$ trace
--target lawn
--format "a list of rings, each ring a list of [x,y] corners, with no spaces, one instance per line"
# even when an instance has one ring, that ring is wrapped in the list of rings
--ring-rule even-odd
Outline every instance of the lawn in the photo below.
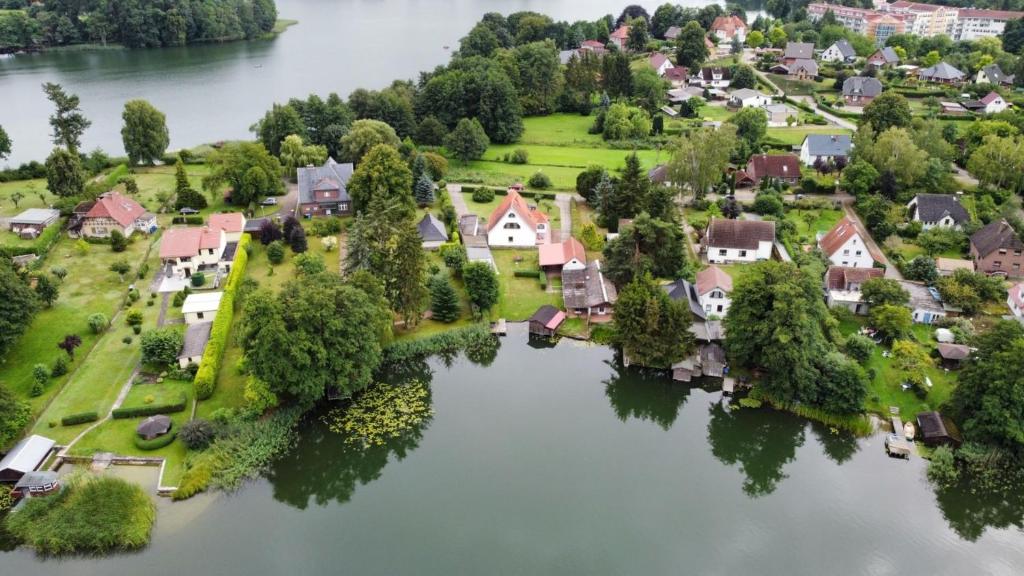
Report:
[[[827,82],[803,81],[791,79],[783,75],[769,73],[764,75],[788,96],[799,95],[810,95],[819,90],[827,90],[834,81],[832,78]]]
[[[510,321],[523,321],[533,315],[540,306],[548,304],[562,308],[562,292],[549,286],[548,291],[543,290],[537,277],[515,277],[514,270],[538,270],[538,250],[519,250],[493,249],[492,253],[499,272],[498,276],[500,292],[499,304],[491,311],[491,319],[504,318]]]
[[[519,141],[520,145],[544,145],[553,146],[560,145],[587,146],[599,148],[604,146],[603,138],[598,134],[592,134],[588,132],[594,121],[594,116],[583,116],[576,114],[554,114],[547,116],[528,117],[524,119],[524,133]]]
[[[166,459],[166,466],[163,482],[165,486],[175,486],[180,479],[187,450],[181,440],[176,440],[169,445],[160,449],[148,451],[137,448],[134,443],[137,427],[144,417],[106,421],[91,431],[72,447],[70,454],[76,456],[87,456],[100,452],[109,452],[120,455],[151,457],[162,457]],[[189,420],[190,410],[169,414],[176,431]],[[183,382],[182,386],[186,388],[191,387]]]
[[[918,256],[926,255],[925,249],[919,245],[910,241],[894,236],[886,241],[886,247],[902,255],[907,262]],[[937,257],[955,258],[960,259],[967,257],[966,253],[956,249],[951,249],[933,255]]]
[[[732,117],[736,113],[725,106],[713,105],[705,105],[700,108],[698,113],[704,120],[711,121],[725,121]]]
[[[796,146],[801,145],[808,134],[852,134],[850,130],[845,129],[834,126],[805,125],[790,127],[769,127],[767,130],[767,137],[775,139],[789,145]]]
[[[803,237],[807,238],[807,243],[811,243],[815,241],[817,232],[828,232],[842,217],[844,213],[840,210],[809,210],[791,209],[786,211],[785,219],[792,221],[795,224],[798,238]],[[809,225],[804,216],[809,213],[817,217]]]
[[[45,179],[35,179],[7,182],[0,182],[0,217],[9,217],[14,216],[29,208],[46,208],[58,198],[48,192]],[[16,192],[20,192],[23,196],[16,207],[10,197]]]

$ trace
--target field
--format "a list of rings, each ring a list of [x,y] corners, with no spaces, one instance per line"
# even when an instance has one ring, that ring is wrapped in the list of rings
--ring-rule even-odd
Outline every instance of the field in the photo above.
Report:
[[[57,197],[49,193],[45,179],[35,179],[0,183],[0,217],[9,217],[14,216],[29,208],[47,208]],[[11,198],[15,192],[20,192],[23,197],[16,206]]]
[[[542,288],[538,277],[516,277],[513,273],[517,270],[539,271],[537,250],[494,249],[492,253],[499,272],[500,299],[498,304],[491,312],[491,319],[504,318],[510,321],[520,321],[528,319],[541,306],[547,304],[562,308],[562,297],[560,285],[557,281],[551,284],[546,291]]]
[[[790,127],[769,127],[767,130],[767,137],[775,139],[792,146],[800,146],[805,138],[809,134],[852,134],[850,130],[845,129],[834,126],[805,125]]]

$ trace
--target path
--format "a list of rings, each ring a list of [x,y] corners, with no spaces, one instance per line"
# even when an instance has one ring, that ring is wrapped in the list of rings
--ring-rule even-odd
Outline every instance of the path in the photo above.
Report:
[[[963,185],[971,187],[976,187],[979,185],[979,181],[962,168],[953,163],[954,178]]]
[[[820,107],[815,99],[811,96],[800,96],[793,99],[801,101],[810,106],[819,115],[826,119],[833,125],[850,130],[855,131],[857,130],[857,125],[849,120],[843,119],[824,110]]]
[[[571,206],[572,198],[569,194],[561,193],[557,193],[555,197],[555,203],[560,209],[560,236],[559,241],[563,241],[572,236],[572,227]]]
[[[447,184],[446,190],[458,217],[460,218],[464,215],[470,214],[464,198],[461,192],[463,187],[459,184]]]
[[[339,255],[339,274],[343,276],[345,275],[345,260],[347,256],[347,233],[342,233],[337,236],[338,243],[337,248]]]
[[[890,262],[871,235],[867,233],[866,229],[856,213],[850,204],[844,204],[843,208],[846,216],[852,220],[863,238],[868,247],[869,251],[873,252],[885,266],[885,277],[890,279],[899,280],[904,279],[897,267]]]

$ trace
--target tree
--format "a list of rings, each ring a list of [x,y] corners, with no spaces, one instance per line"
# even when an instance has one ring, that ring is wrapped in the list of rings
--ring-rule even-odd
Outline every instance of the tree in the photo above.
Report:
[[[277,240],[281,240],[283,236],[281,229],[273,220],[268,218],[263,221],[259,230],[258,237],[261,243],[266,246]]]
[[[37,277],[35,291],[40,301],[48,308],[52,306],[59,296],[59,286],[57,282],[52,279],[49,275],[43,274]]]
[[[869,360],[876,344],[868,337],[860,334],[852,334],[846,338],[843,349],[846,354],[857,361],[863,364]]]
[[[651,218],[647,213],[640,213],[631,225],[620,231],[619,236],[607,243],[603,252],[605,259],[605,275],[618,286],[624,286],[632,281],[636,276],[648,273],[656,277],[669,278],[678,277],[684,270],[686,263],[684,239],[678,225],[673,223]]]
[[[903,306],[886,304],[878,306],[872,307],[870,314],[871,324],[881,335],[885,339],[890,341],[905,337],[910,334],[913,321],[909,310]]]
[[[416,182],[414,186],[414,195],[417,205],[422,207],[431,205],[434,201],[434,184],[429,175],[424,172]]]
[[[928,256],[917,256],[904,266],[903,272],[907,279],[923,282],[927,284],[931,284],[935,282],[938,276],[935,260]]]
[[[415,140],[418,144],[428,146],[441,146],[447,134],[447,129],[438,119],[433,116],[428,116],[420,122],[415,135]]]
[[[689,21],[682,29],[676,41],[676,57],[677,65],[692,69],[698,67],[707,59],[709,52],[705,42],[705,31],[697,21]]]
[[[203,188],[209,191],[215,191],[225,184],[232,188],[231,200],[236,206],[247,206],[263,195],[275,195],[284,192],[284,183],[280,178],[282,170],[279,160],[270,154],[261,143],[245,142],[232,142],[213,152],[206,158],[210,173],[202,179]]]
[[[467,263],[463,268],[463,278],[470,301],[478,315],[482,315],[488,311],[497,303],[499,295],[499,287],[496,273],[490,263],[476,261]]]
[[[60,146],[64,146],[65,151],[76,155],[80,144],[81,137],[92,123],[81,112],[79,96],[65,92],[61,85],[47,82],[43,84],[43,91],[56,108],[49,121],[53,131],[51,136],[54,144]]]
[[[20,201],[25,197],[24,193],[16,190],[9,196],[9,200],[14,204],[16,210],[18,209]]]
[[[91,331],[95,334],[100,334],[108,328],[110,323],[109,320],[105,314],[97,312],[90,315],[87,320]]]
[[[293,261],[297,273],[303,275],[313,275],[326,272],[327,269],[322,256],[306,252],[298,254]]]
[[[445,146],[464,163],[470,160],[480,158],[486,150],[490,142],[483,128],[475,118],[471,120],[463,117],[453,131],[449,133],[445,140]]]
[[[128,240],[121,231],[117,229],[112,229],[110,235],[110,240],[111,250],[114,252],[121,252],[125,251],[128,245]]]
[[[753,89],[756,87],[757,83],[756,77],[752,68],[746,65],[737,65],[734,69],[730,86],[736,89],[746,88]]]
[[[488,25],[482,22],[473,27],[467,35],[460,40],[458,55],[465,58],[476,56],[490,58],[502,45],[497,36]]]
[[[925,350],[912,341],[906,340],[895,340],[892,345],[893,367],[901,373],[903,381],[912,383],[916,386],[923,386],[925,382],[925,375],[924,370],[932,365],[932,361]]]
[[[631,51],[640,52],[645,51],[650,40],[650,36],[648,32],[647,21],[641,18],[637,18],[629,22],[630,29],[627,37],[626,48]]]
[[[326,162],[328,155],[327,147],[320,145],[305,144],[300,136],[291,133],[280,143],[280,159],[286,173],[290,179],[295,180],[298,168],[308,166],[319,166]]]
[[[290,104],[273,104],[272,108],[265,113],[264,117],[250,128],[257,136],[259,140],[268,151],[275,156],[280,155],[282,141],[289,135],[300,135],[300,139],[306,135],[306,126],[298,111]]]
[[[208,447],[216,437],[216,429],[210,421],[200,418],[189,421],[182,425],[178,433],[178,437],[185,445],[189,450],[200,451]]]
[[[142,334],[141,341],[142,363],[163,366],[177,364],[177,358],[182,346],[184,338],[181,330],[172,327],[146,331]]]
[[[62,198],[74,197],[82,193],[85,183],[86,175],[82,167],[78,155],[55,147],[46,161],[46,169],[47,187],[50,192]]]
[[[909,293],[902,287],[898,281],[886,278],[871,278],[861,284],[861,294],[863,300],[873,306],[878,306],[889,305],[898,306],[906,304],[909,300]]]
[[[12,148],[12,141],[1,125],[0,128],[0,160],[6,159],[10,155]]]
[[[976,147],[970,155],[966,166],[969,172],[976,177],[983,186],[998,188],[1009,188],[1015,191],[1020,191],[1024,182],[1022,175],[1024,168],[1024,141],[1019,137],[1003,137],[993,134],[985,135],[982,145]]]
[[[576,180],[576,192],[589,204],[593,206],[596,205],[595,198],[595,189],[600,181],[608,175],[602,165],[593,164],[588,166],[586,169],[578,174]]]
[[[369,151],[375,147],[382,144],[390,146],[396,149],[402,144],[400,140],[392,127],[381,121],[369,119],[362,119],[354,122],[347,133],[341,139],[341,153],[344,160],[358,164]]]
[[[446,323],[451,323],[458,319],[460,314],[460,305],[458,296],[448,279],[440,275],[436,275],[431,278],[430,285],[431,309],[433,319]]]
[[[308,249],[308,243],[306,234],[304,228],[300,225],[295,227],[288,236],[288,243],[293,253],[298,254],[305,253]]]
[[[640,108],[618,102],[611,105],[605,115],[603,134],[604,139],[611,140],[645,139],[651,134],[651,120],[649,114]]]
[[[64,337],[57,345],[57,347],[65,351],[70,358],[74,359],[74,350],[83,343],[78,335],[70,334]]]
[[[404,208],[407,216],[411,217],[416,207],[412,192],[412,172],[396,149],[388,145],[379,144],[369,150],[350,178],[347,188],[352,199],[353,209],[356,213],[364,212],[377,197],[384,200],[395,199]]]
[[[549,39],[539,42],[534,42],[516,47],[512,54],[512,65],[514,69],[512,76],[513,82],[519,94],[520,107],[525,114],[532,115],[548,114],[555,111],[564,81],[558,56],[558,49],[553,42]]]
[[[767,115],[764,110],[756,107],[744,107],[729,119],[728,122],[736,127],[736,134],[738,138],[746,144],[746,149],[752,152],[759,150],[760,141],[765,137],[767,131]]]
[[[616,307],[614,341],[631,361],[645,367],[658,368],[668,368],[691,353],[695,346],[693,336],[689,331],[691,314],[685,301],[674,301],[654,281],[650,274],[646,272],[637,276],[620,292]]]
[[[870,191],[876,189],[879,178],[879,174],[872,164],[863,160],[857,160],[844,170],[840,182],[840,186],[849,193],[855,196],[859,196],[865,194]]]
[[[155,160],[161,159],[169,144],[169,133],[166,123],[166,116],[154,107],[147,100],[136,99],[126,102],[122,116],[124,124],[121,131],[123,145],[131,164],[137,164],[144,163],[152,165]]]
[[[633,91],[632,82],[632,73],[629,57],[623,52],[612,52],[601,57],[601,85],[610,97],[631,97]]]
[[[926,153],[916,146],[907,130],[903,128],[890,128],[879,135],[874,145],[861,155],[874,166],[883,179],[889,174],[899,189],[911,188],[924,175],[928,158]]]
[[[277,265],[283,262],[285,255],[284,244],[282,240],[273,240],[267,247],[266,253],[269,262],[273,265]]]
[[[26,329],[40,305],[39,299],[29,285],[17,275],[9,265],[0,265],[0,357],[4,357],[14,343]]]
[[[31,419],[31,407],[26,403],[21,401],[8,389],[0,384],[0,445],[9,445],[14,439],[20,435]]]
[[[720,181],[729,163],[730,158],[738,143],[735,128],[731,125],[723,125],[720,129],[704,128],[695,130],[686,138],[679,138],[671,144],[671,155],[667,165],[669,178],[682,198],[687,190],[696,198],[703,198],[710,187]]]
[[[176,192],[175,199],[175,209],[180,210],[185,207],[199,210],[207,207],[207,202],[205,197],[197,191],[193,189],[187,175],[184,163],[179,155],[176,162],[175,169]]]
[[[870,124],[876,134],[880,134],[893,127],[907,127],[911,125],[912,115],[909,103],[903,95],[894,91],[885,91],[863,108],[862,122]]]
[[[654,115],[654,122],[663,121],[663,116],[659,113],[666,101],[666,93],[670,86],[668,81],[658,75],[656,71],[649,67],[646,67],[633,71],[632,83],[633,89],[633,101],[650,114]],[[658,129],[654,133],[661,133]]]
[[[868,378],[863,368],[850,358],[840,352],[828,352],[821,363],[821,378],[816,398],[812,402],[829,412],[841,414],[853,413],[861,411],[863,401],[867,394]]]

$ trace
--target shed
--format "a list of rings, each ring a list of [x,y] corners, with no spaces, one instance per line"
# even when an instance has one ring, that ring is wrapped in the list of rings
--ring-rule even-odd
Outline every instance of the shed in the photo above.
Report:
[[[964,345],[949,343],[941,343],[940,341],[936,348],[939,355],[942,360],[943,365],[952,368],[959,367],[961,361],[969,357],[971,351],[969,347]]]
[[[172,423],[170,417],[163,415],[157,415],[147,418],[138,425],[137,430],[137,434],[145,440],[151,440],[168,433],[172,427]]]
[[[564,321],[566,317],[565,313],[550,305],[543,305],[529,318],[529,333],[533,335],[550,337],[555,335],[559,327]]]
[[[918,436],[923,443],[930,446],[945,445],[959,446],[962,442],[962,438],[957,428],[950,419],[942,415],[937,411],[918,413],[917,418]]]
[[[184,315],[186,324],[194,324],[213,321],[219,308],[223,292],[216,292],[194,293],[187,296],[182,305],[182,314]]]
[[[190,364],[198,364],[201,360],[207,344],[209,340],[213,322],[211,321],[188,325],[184,336],[182,349],[178,357],[179,367],[184,369]]]
[[[55,444],[54,440],[38,435],[33,435],[19,441],[5,456],[0,462],[0,482],[16,482],[26,474],[35,470],[45,461]]]
[[[417,226],[419,234],[422,240],[422,248],[430,250],[437,249],[444,243],[448,241],[448,235],[444,223],[432,214],[428,213],[423,216]]]
[[[41,496],[51,493],[59,489],[59,482],[58,473],[51,471],[35,471],[24,474],[14,487],[14,491],[18,497]]]

